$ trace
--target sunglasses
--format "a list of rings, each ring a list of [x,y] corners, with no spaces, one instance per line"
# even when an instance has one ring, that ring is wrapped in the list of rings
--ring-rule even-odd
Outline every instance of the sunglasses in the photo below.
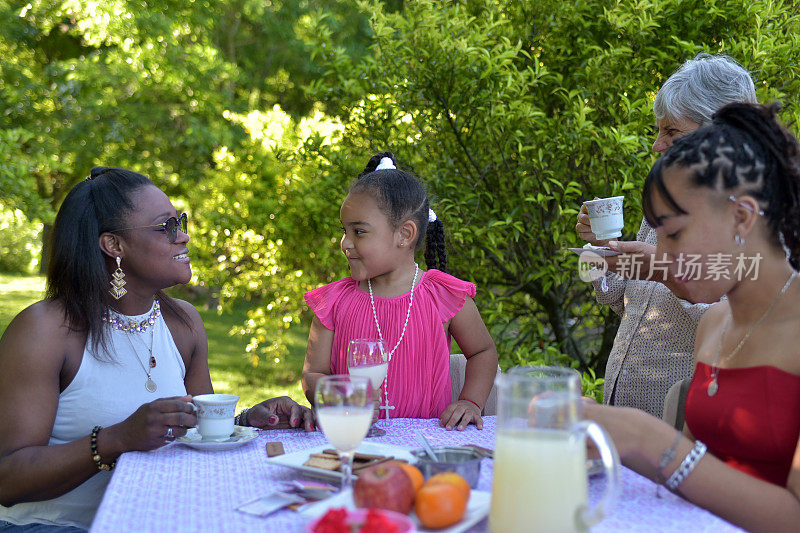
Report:
[[[115,230],[113,231],[123,231],[136,229],[155,228],[161,228],[165,232],[170,243],[175,243],[177,239],[177,232],[179,228],[183,233],[187,233],[188,225],[188,216],[185,212],[176,217],[171,217],[160,224],[123,228]]]

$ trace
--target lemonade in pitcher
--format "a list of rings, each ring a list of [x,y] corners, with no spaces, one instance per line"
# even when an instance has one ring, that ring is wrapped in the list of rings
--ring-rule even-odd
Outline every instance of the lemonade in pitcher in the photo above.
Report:
[[[493,533],[520,533],[534,531],[553,533],[574,533],[586,531],[611,509],[619,488],[618,477],[619,460],[612,443],[601,427],[592,422],[580,420],[580,375],[570,368],[554,367],[516,367],[497,378],[498,392],[498,406],[492,499],[488,529]],[[586,467],[586,436],[594,442],[600,453],[607,482],[605,489],[596,506],[588,508],[588,477]]]
[[[490,531],[498,533],[532,531],[561,532],[584,531],[576,517],[576,511],[588,503],[585,440],[582,433],[544,429],[534,431],[524,430],[510,430],[498,432],[496,437],[494,481],[490,522]]]

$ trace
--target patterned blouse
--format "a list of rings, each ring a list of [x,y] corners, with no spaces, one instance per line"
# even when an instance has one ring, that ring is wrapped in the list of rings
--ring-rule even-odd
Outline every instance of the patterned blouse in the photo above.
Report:
[[[675,382],[692,376],[695,332],[698,323],[709,304],[692,304],[677,297],[662,283],[626,279],[613,272],[608,272],[605,277],[608,290],[604,293],[600,287],[603,277],[593,282],[597,301],[601,304],[608,305],[622,317],[606,367],[604,393],[604,404],[639,408],[657,417],[662,418],[665,395]],[[636,239],[656,246],[657,242],[656,230],[643,220]]]

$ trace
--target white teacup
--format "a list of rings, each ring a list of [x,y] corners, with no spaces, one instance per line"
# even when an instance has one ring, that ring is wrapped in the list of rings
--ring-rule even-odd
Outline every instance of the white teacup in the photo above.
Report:
[[[623,204],[624,196],[618,196],[614,197],[597,199],[584,202],[590,219],[590,223],[592,231],[595,235],[597,240],[606,240],[621,237],[624,225],[623,212]]]
[[[234,433],[234,422],[236,405],[239,397],[235,395],[223,394],[205,394],[192,397],[192,401],[196,409],[198,431],[204,441],[218,441],[227,440]]]

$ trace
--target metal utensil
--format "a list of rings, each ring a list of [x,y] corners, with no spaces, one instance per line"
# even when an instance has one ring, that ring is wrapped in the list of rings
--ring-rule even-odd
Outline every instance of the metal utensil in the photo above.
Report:
[[[439,459],[434,452],[429,442],[425,436],[421,432],[417,431],[416,436],[419,441],[422,445],[428,455],[433,461],[438,462]]]
[[[424,478],[428,479],[436,474],[444,472],[454,472],[462,476],[472,488],[476,488],[479,480],[481,464],[483,455],[468,447],[455,447],[439,446],[433,448],[437,461],[431,461],[424,450],[414,450],[410,452],[418,458],[416,465],[423,474]]]

